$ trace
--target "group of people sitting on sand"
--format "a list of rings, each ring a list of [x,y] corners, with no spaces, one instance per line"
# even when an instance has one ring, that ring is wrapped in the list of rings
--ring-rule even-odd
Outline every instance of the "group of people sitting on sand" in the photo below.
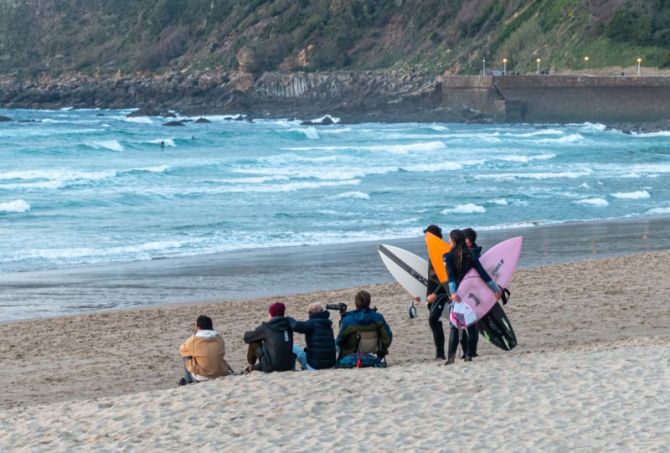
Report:
[[[287,316],[285,305],[278,301],[268,307],[268,320],[252,331],[247,331],[243,338],[248,347],[246,372],[260,371],[267,372],[295,370],[297,362],[303,370],[317,370],[338,367],[385,366],[385,358],[392,341],[392,331],[383,316],[370,306],[372,296],[366,291],[359,291],[354,298],[356,310],[346,311],[346,304],[338,305],[342,317],[337,337],[335,337],[330,314],[321,304],[313,303],[308,308],[308,320],[300,321]],[[225,346],[223,338],[214,330],[211,318],[201,315],[196,320],[195,333],[180,346],[180,355],[184,358],[185,376],[180,380],[179,385],[204,381],[232,374],[232,370],[225,359]],[[305,334],[305,349],[293,342],[294,333]]]
[[[266,372],[295,370],[297,362],[303,370],[317,370],[338,367],[385,366],[385,359],[393,337],[391,330],[383,316],[371,307],[371,295],[366,291],[359,291],[354,298],[356,310],[346,311],[346,304],[337,304],[341,317],[338,334],[335,338],[330,314],[321,304],[313,303],[308,308],[308,319],[301,322],[286,315],[285,305],[278,301],[268,307],[268,321],[263,323],[254,330],[246,332],[243,339],[248,346],[246,372],[260,371]],[[438,279],[433,268],[429,265],[427,292],[427,305],[429,312],[429,323],[433,336],[437,360],[446,360],[446,366],[454,363],[459,340],[463,351],[462,358],[468,361],[477,356],[478,330],[475,323],[462,332],[451,323],[447,355],[445,357],[445,336],[441,318],[446,307],[453,303],[461,303],[457,293],[458,287],[467,272],[473,267],[499,299],[502,290],[484,270],[479,261],[482,249],[476,243],[477,233],[469,227],[463,230],[452,230],[449,235],[452,250],[443,257],[449,280],[448,285],[443,285]],[[223,338],[214,330],[211,318],[203,315],[197,318],[195,333],[180,346],[180,353],[184,360],[185,376],[180,380],[179,385],[203,381],[225,376],[233,372],[225,359],[225,347]],[[306,345],[304,349],[293,342],[294,333],[304,334]],[[424,230],[442,238],[442,229],[436,225],[430,225]]]

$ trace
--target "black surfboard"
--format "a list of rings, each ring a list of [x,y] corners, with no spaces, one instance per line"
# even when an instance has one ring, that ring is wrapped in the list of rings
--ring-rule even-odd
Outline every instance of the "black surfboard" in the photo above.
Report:
[[[479,321],[477,325],[482,336],[483,336],[494,345],[506,351],[512,350],[517,344],[517,340],[512,326],[503,309],[502,305],[499,300],[493,307],[484,318]]]

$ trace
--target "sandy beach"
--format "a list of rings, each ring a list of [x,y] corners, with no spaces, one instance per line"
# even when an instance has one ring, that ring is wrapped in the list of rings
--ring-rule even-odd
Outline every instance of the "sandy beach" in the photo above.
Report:
[[[175,388],[182,369],[177,350],[198,314],[209,314],[226,341],[228,361],[237,372],[243,368],[245,349],[241,334],[263,320],[270,299],[286,302],[289,316],[305,317],[309,302],[351,303],[357,288],[276,298],[179,305],[0,324],[0,408],[0,446],[11,449],[52,450],[88,449],[177,450],[189,445],[240,450],[343,448],[358,450],[389,449],[425,449],[451,451],[466,448],[513,448],[517,450],[611,449],[622,450],[663,450],[670,441],[669,415],[670,352],[669,251],[520,270],[511,283],[512,298],[506,310],[520,340],[516,350],[506,353],[480,340],[480,357],[470,364],[460,362],[448,368],[432,360],[433,349],[424,308],[413,321],[406,316],[407,296],[397,284],[366,286],[395,333],[388,370],[332,370],[315,373],[297,372],[235,376],[204,384]]]

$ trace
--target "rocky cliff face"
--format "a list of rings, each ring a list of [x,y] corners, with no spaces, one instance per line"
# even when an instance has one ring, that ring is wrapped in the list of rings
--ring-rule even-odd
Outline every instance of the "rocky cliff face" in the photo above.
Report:
[[[186,113],[243,113],[252,117],[307,117],[329,113],[341,116],[350,121],[374,120],[381,121],[402,121],[446,118],[447,111],[441,107],[441,83],[436,77],[399,71],[341,71],[326,73],[265,73],[259,79],[246,72],[192,72],[187,75],[177,72],[170,72],[159,76],[125,75],[118,74],[113,77],[93,78],[75,74],[56,78],[43,77],[29,81],[16,81],[8,79],[0,81],[0,105],[9,108],[59,108],[63,106],[113,108],[143,107],[161,110],[173,109]]]

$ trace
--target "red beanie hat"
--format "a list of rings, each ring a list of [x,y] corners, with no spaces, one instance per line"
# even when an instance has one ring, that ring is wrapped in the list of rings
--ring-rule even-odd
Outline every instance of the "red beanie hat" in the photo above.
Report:
[[[283,303],[279,302],[275,302],[269,306],[268,313],[273,317],[284,316],[285,312],[285,306]]]

